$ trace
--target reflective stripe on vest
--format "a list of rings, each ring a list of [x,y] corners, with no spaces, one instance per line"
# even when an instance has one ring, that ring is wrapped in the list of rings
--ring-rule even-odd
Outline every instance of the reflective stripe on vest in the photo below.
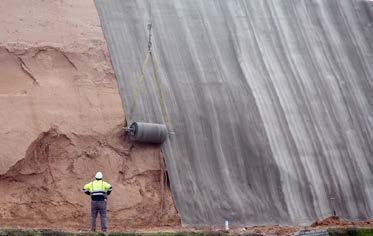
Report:
[[[91,196],[104,196],[102,197],[106,198],[106,193],[104,188],[104,184],[103,180],[94,180],[96,181],[92,181],[92,189]],[[101,183],[101,184],[99,183],[100,181]]]

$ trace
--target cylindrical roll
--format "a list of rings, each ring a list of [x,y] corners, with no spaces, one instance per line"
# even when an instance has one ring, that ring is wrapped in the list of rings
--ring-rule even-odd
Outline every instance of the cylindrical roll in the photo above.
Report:
[[[128,135],[130,140],[133,141],[145,142],[152,143],[156,143],[160,144],[164,142],[167,137],[168,131],[167,132],[167,127],[163,124],[148,123],[140,122],[135,122],[131,123],[128,129]]]

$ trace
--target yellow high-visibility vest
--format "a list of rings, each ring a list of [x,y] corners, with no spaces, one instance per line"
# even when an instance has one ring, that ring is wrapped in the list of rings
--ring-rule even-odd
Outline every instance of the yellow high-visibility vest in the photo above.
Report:
[[[112,186],[108,183],[102,180],[95,180],[91,182],[86,184],[84,187],[84,190],[86,190],[92,193],[93,192],[100,191],[107,192],[111,187]]]

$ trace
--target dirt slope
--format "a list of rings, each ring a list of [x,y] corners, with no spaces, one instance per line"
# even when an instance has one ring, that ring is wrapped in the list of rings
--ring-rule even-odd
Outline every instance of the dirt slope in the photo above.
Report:
[[[84,184],[92,179],[92,173],[99,169],[104,173],[105,179],[113,185],[113,194],[109,196],[109,217],[111,230],[121,230],[129,228],[144,228],[163,225],[179,225],[179,220],[173,204],[171,194],[162,170],[162,159],[157,146],[131,145],[125,142],[121,132],[114,132],[107,135],[85,135],[61,133],[57,128],[51,128],[48,132],[44,132],[31,144],[26,153],[26,157],[18,162],[5,174],[0,177],[0,192],[6,193],[0,200],[0,215],[2,219],[1,226],[12,227],[16,226],[38,228],[60,228],[76,230],[89,230],[89,197],[82,193],[81,189]]]
[[[0,1],[0,27],[3,31],[0,35],[0,104],[1,108],[0,121],[0,173],[4,173],[10,166],[23,157],[28,146],[41,132],[48,130],[51,125],[58,125],[61,130],[86,134],[107,132],[123,120],[123,113],[114,74],[93,1],[88,0],[78,1],[62,1],[54,0],[50,1],[32,0],[28,1],[12,0]]]
[[[89,198],[80,191],[83,184],[91,180],[95,172],[99,170],[103,172],[107,181],[113,185],[114,189],[109,201],[109,224],[111,229],[119,229],[180,224],[174,207],[169,189],[164,183],[160,159],[160,148],[156,146],[138,146],[132,147],[121,136],[121,127],[124,117],[115,77],[94,4],[92,0],[29,0],[5,0],[0,2],[0,79],[0,191],[2,195],[0,202],[0,227],[29,227],[58,228],[76,230],[85,230],[89,228]]]

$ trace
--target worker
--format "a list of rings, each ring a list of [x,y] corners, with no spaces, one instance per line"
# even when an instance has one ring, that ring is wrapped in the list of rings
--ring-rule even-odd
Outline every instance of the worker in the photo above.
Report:
[[[86,194],[91,196],[91,231],[96,231],[96,220],[98,213],[100,214],[101,228],[102,231],[105,232],[107,231],[107,196],[111,194],[112,190],[112,186],[108,183],[103,180],[103,175],[101,172],[97,172],[95,176],[95,180],[85,185],[84,186],[83,190]]]

